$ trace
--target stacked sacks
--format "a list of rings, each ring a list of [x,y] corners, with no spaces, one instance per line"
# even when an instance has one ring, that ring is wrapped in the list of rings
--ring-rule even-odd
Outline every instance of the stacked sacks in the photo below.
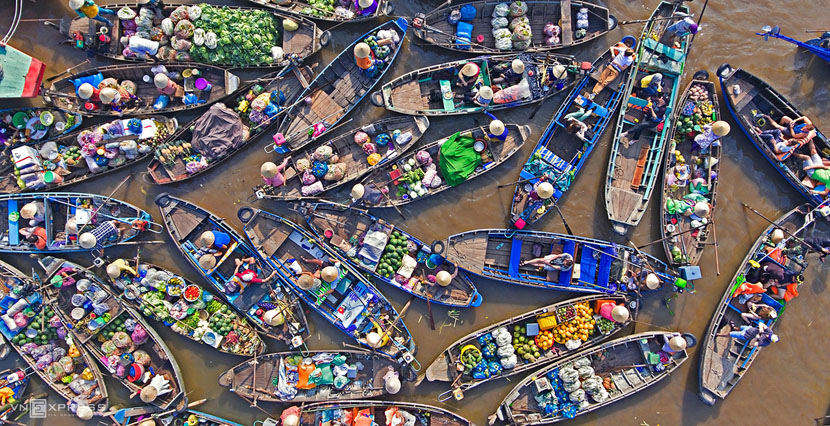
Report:
[[[514,47],[511,39],[512,33],[509,27],[510,20],[508,18],[510,7],[507,3],[501,3],[494,6],[493,17],[491,21],[492,30],[492,34],[495,40],[495,47],[500,50],[510,50]]]
[[[481,347],[482,360],[473,368],[472,373],[474,379],[485,379],[502,373],[503,369],[498,357],[498,347],[492,334],[489,333],[482,336],[480,336],[478,340]]]
[[[421,150],[416,153],[415,160],[424,168],[425,172],[424,176],[421,181],[422,187],[425,189],[424,194],[428,189],[440,187],[444,182],[438,174],[436,165],[427,151]]]
[[[589,26],[589,13],[588,9],[583,7],[577,14],[577,18],[576,25],[577,30],[575,36],[577,39],[582,38],[587,34],[587,30]]]
[[[561,43],[560,36],[561,32],[561,28],[557,25],[556,26],[553,22],[549,22],[544,25],[543,32],[545,34],[544,43],[549,46],[557,45]]]
[[[512,336],[506,327],[502,326],[493,331],[492,335],[498,347],[497,352],[498,358],[499,356],[501,366],[505,369],[511,369],[515,367],[518,361],[512,342]]]
[[[604,381],[600,376],[596,375],[594,370],[591,366],[591,361],[586,357],[582,357],[574,361],[574,367],[577,368],[581,382],[581,387],[595,402],[600,403],[607,401],[610,397],[608,390],[604,387]]]
[[[471,4],[466,4],[457,9],[453,10],[447,20],[452,24],[457,25],[456,30],[456,47],[462,49],[466,50],[470,49],[471,44],[473,37],[473,26],[472,22],[477,13],[477,9]]]
[[[509,16],[511,19],[509,27],[512,32],[511,41],[512,39],[512,48],[516,50],[523,50],[529,48],[532,42],[532,31],[529,19],[525,16],[528,10],[527,2],[515,1],[509,7]]]

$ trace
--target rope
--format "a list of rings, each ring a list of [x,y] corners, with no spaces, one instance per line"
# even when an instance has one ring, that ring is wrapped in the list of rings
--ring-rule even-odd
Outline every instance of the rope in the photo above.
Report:
[[[23,0],[17,0],[15,3],[15,10],[12,23],[9,29],[0,42],[0,45],[5,45],[11,38],[16,31],[17,28],[22,17]]]

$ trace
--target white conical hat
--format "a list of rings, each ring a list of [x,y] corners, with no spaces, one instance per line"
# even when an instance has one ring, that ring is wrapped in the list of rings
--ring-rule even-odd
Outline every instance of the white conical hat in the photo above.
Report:
[[[519,59],[517,58],[512,61],[511,66],[512,69],[516,74],[520,74],[524,73],[525,69],[525,64]]]
[[[79,236],[78,243],[82,248],[87,249],[91,249],[95,247],[97,243],[96,237],[90,232],[85,232]]]
[[[297,284],[301,289],[305,290],[309,290],[314,287],[315,282],[315,278],[307,273],[303,273],[305,274],[300,275],[297,280]]]
[[[538,184],[536,188],[536,193],[540,199],[549,199],[554,193],[554,189],[552,184],[546,181]]]
[[[436,275],[436,281],[440,286],[444,287],[448,286],[451,282],[452,281],[452,277],[450,273],[446,271],[442,270],[443,271],[439,271]]]
[[[488,86],[484,86],[480,88],[478,94],[481,98],[489,100],[492,100],[494,94],[492,89]]]
[[[159,73],[154,76],[154,84],[156,88],[161,89],[165,88],[168,84],[169,82],[169,78],[166,74],[162,73]]]
[[[39,205],[34,201],[24,205],[20,210],[20,216],[25,219],[33,219],[38,213],[40,209]]]
[[[76,411],[76,415],[82,420],[89,420],[93,418],[94,414],[93,410],[87,405],[82,405],[78,407]]]
[[[462,67],[461,72],[462,75],[468,77],[474,77],[479,70],[479,68],[475,63],[469,62]]]
[[[216,264],[216,257],[211,254],[204,254],[199,258],[198,262],[201,268],[205,270],[209,270],[213,268]]]
[[[271,326],[278,326],[283,324],[285,320],[283,315],[279,310],[273,309],[265,312],[263,316],[263,321],[267,324]]]
[[[361,184],[358,183],[353,186],[351,192],[351,197],[353,201],[356,201],[362,198],[365,193],[365,187]]]
[[[621,323],[627,321],[630,317],[630,312],[625,306],[621,305],[616,305],[612,310],[611,315],[615,322]]]
[[[100,99],[103,104],[107,104],[111,103],[120,99],[120,95],[119,95],[118,91],[110,87],[106,87],[101,89],[99,95]]]
[[[87,100],[91,98],[94,93],[94,87],[89,83],[82,83],[78,89],[78,96],[82,99]]]
[[[272,162],[264,162],[261,167],[261,175],[264,177],[269,179],[274,177],[278,173],[278,169],[276,164]]]
[[[282,426],[299,426],[300,422],[299,416],[295,414],[288,414],[282,421]]]
[[[366,340],[369,346],[374,348],[378,348],[381,347],[382,343],[382,339],[380,334],[374,331],[371,332],[367,334]]]
[[[354,49],[354,53],[357,58],[368,58],[370,55],[371,49],[369,45],[365,43],[361,42],[356,45]]]
[[[730,125],[724,121],[716,121],[712,126],[712,130],[714,134],[720,137],[727,135],[731,129]]]
[[[196,245],[201,248],[204,247],[208,247],[212,246],[215,241],[215,236],[212,231],[204,231],[196,241]]]
[[[337,268],[333,266],[328,266],[323,268],[321,272],[321,279],[326,282],[331,283],[337,279],[339,275]]]
[[[674,351],[680,351],[684,350],[687,346],[686,339],[681,336],[675,336],[669,339],[669,347]]]
[[[652,273],[649,273],[646,277],[646,287],[652,290],[659,288],[660,284],[660,282],[659,278],[656,274]]]
[[[359,0],[358,4],[361,9],[365,9],[373,5],[373,0]]]
[[[771,239],[774,244],[777,244],[784,240],[785,236],[785,235],[782,229],[778,228],[776,228],[771,234]]]
[[[496,136],[500,136],[504,133],[505,127],[504,123],[500,120],[492,120],[489,126],[490,133]]]
[[[120,277],[121,273],[121,269],[118,263],[119,262],[113,262],[109,264],[108,264],[106,268],[107,275],[108,275],[110,279],[114,280]]]
[[[152,385],[148,385],[143,388],[140,393],[140,398],[143,402],[148,403],[154,402],[158,395],[158,390]]]
[[[707,217],[710,211],[710,208],[708,203],[704,201],[700,201],[695,204],[694,209],[694,214],[699,217],[702,218]]]
[[[390,394],[397,394],[401,388],[401,384],[400,380],[396,374],[385,377],[384,384],[385,390]]]
[[[69,7],[73,9],[78,9],[83,6],[84,6],[84,0],[69,0]]]
[[[557,79],[565,78],[564,77],[567,71],[567,69],[564,65],[558,64],[553,67],[553,76]]]

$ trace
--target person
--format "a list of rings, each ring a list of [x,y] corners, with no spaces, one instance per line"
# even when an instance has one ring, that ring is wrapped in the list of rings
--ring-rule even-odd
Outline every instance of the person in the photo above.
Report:
[[[639,139],[642,131],[648,129],[656,129],[661,122],[663,121],[666,110],[666,99],[662,96],[658,96],[651,99],[652,102],[652,106],[648,108],[647,116],[641,122],[634,125],[620,135],[621,141],[626,147],[630,145],[631,141]]]
[[[374,0],[354,0],[354,7],[357,14],[362,16],[366,16],[371,15],[375,13],[378,7],[378,1]]]
[[[509,132],[507,128],[501,120],[500,120],[494,115],[488,111],[482,111],[492,120],[489,126],[489,132],[486,136],[491,140],[495,139],[504,142],[508,138]]]
[[[85,232],[79,235],[78,243],[83,249],[101,248],[110,241],[118,241],[122,240],[127,232],[132,229],[131,225],[115,220],[109,220],[101,223],[89,232]]]
[[[102,22],[111,27],[113,23],[107,19],[99,15],[104,14],[116,14],[113,10],[97,6],[94,0],[69,0],[69,5],[80,17],[84,18],[84,17]]]
[[[663,335],[664,340],[664,344],[661,349],[664,352],[668,353],[669,355],[673,355],[686,349],[687,345],[687,340],[680,334],[682,333],[672,332]]]
[[[574,134],[578,138],[583,140],[586,139],[586,134],[589,130],[587,125],[581,121],[574,118],[568,118],[566,129],[567,133]]]
[[[261,176],[265,184],[274,188],[280,187],[285,184],[285,177],[282,173],[291,157],[289,156],[284,158],[280,165],[270,162],[263,163],[261,167]]]
[[[583,101],[582,106],[578,107],[578,110],[567,114],[564,116],[566,124],[569,119],[573,118],[580,121],[584,121],[589,118],[590,118],[598,106],[592,101],[586,98],[579,96]]]
[[[239,285],[240,295],[249,284],[259,284],[268,281],[276,275],[276,270],[271,271],[270,275],[263,279],[258,277],[256,269],[255,270],[256,259],[250,256],[249,258],[235,259],[235,268],[232,280]],[[244,265],[245,269],[240,272],[240,268]]]
[[[675,39],[685,37],[691,34],[696,34],[699,28],[696,22],[689,16],[683,16],[686,14],[678,13],[678,15],[683,18],[666,28],[659,41],[660,43],[670,47],[674,47]]]
[[[352,204],[362,204],[370,206],[379,204],[385,196],[383,190],[378,189],[374,184],[363,185],[358,183],[354,185],[351,191]]]
[[[199,251],[204,254],[210,254],[216,257],[221,257],[228,248],[231,242],[231,238],[229,234],[218,230],[211,230],[209,231],[204,231],[196,241],[196,246],[199,247]]]
[[[478,91],[473,101],[477,105],[485,108],[489,106],[492,101],[494,94],[492,88],[489,86],[482,86]]]
[[[473,86],[478,78],[480,73],[480,67],[474,62],[467,62],[461,69],[458,74],[458,84],[463,87]]]
[[[746,303],[748,311],[741,314],[742,320],[749,324],[750,324],[756,321],[773,320],[777,318],[777,311],[769,305],[762,303],[758,303],[760,296],[757,296]]]
[[[318,271],[329,265],[334,265],[339,271],[340,262],[333,258],[329,258],[325,260],[314,258],[307,258],[301,256],[301,260],[306,263],[313,265],[316,267],[315,271]]]
[[[552,254],[526,261],[520,262],[520,266],[528,265],[537,267],[541,267],[547,271],[567,271],[571,269],[574,263],[573,256],[568,253],[563,253],[559,254]]]
[[[811,139],[808,143],[810,156],[793,151],[793,156],[802,160],[802,170],[812,179],[819,182],[824,186],[824,190],[818,190],[814,189],[810,191],[823,196],[830,193],[830,164],[819,155]]]
[[[693,151],[699,151],[704,152],[711,146],[721,146],[720,139],[731,131],[730,126],[726,121],[716,121],[716,122],[704,125],[701,133],[695,136]]]
[[[772,332],[772,329],[762,322],[755,326],[749,325],[742,325],[735,327],[732,323],[732,331],[728,334],[718,334],[715,336],[728,337],[743,340],[748,343],[748,347],[764,347],[779,340],[778,336]]]
[[[823,262],[826,255],[830,254],[830,238],[826,238],[818,236],[811,236],[803,239],[806,244],[814,250],[818,252],[821,260]]]
[[[788,138],[801,139],[812,139],[816,134],[815,127],[811,120],[807,117],[803,116],[793,119],[787,116],[782,116],[780,123],[773,120],[771,116],[764,114],[763,116],[767,121],[771,125],[776,129],[782,131],[784,136]]]
[[[20,210],[20,217],[24,219],[29,219],[29,227],[34,227],[44,222],[45,216],[45,211],[44,204],[39,201],[33,201],[24,205]]]
[[[598,93],[604,89],[607,85],[616,79],[618,75],[634,63],[636,59],[636,55],[633,48],[634,44],[634,40],[630,38],[626,38],[625,40],[616,44],[610,48],[612,59],[611,63],[605,67],[601,73],[597,82],[588,96],[591,100]]]
[[[37,250],[44,250],[47,245],[47,236],[46,229],[41,226],[37,226],[26,229],[26,228],[20,230],[20,233],[25,236],[26,241],[33,244]]]
[[[644,76],[640,81],[639,92],[639,96],[642,98],[649,98],[655,96],[660,93],[662,93],[662,82],[663,76],[660,72]]]
[[[773,280],[782,285],[794,282],[795,279],[798,273],[785,268],[780,265],[776,262],[771,260],[766,260],[761,262],[759,268],[752,268],[746,275],[746,279],[751,282],[765,284],[772,280]]]
[[[159,73],[154,76],[153,82],[159,94],[167,95],[172,98],[181,88],[178,84],[168,77],[168,75],[164,73]]]
[[[499,84],[510,85],[519,81],[523,78],[525,67],[524,63],[521,59],[517,58],[510,62],[503,62],[494,66],[491,81],[492,84]]]
[[[796,139],[784,139],[782,130],[778,129],[762,130],[758,127],[754,127],[753,130],[763,142],[772,146],[773,150],[778,156],[793,151],[800,146],[800,141]]]

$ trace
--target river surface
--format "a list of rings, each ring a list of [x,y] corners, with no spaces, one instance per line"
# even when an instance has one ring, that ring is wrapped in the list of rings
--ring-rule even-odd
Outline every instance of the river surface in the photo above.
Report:
[[[776,327],[781,340],[764,350],[730,398],[710,408],[697,399],[699,348],[691,349],[691,358],[674,375],[655,386],[611,406],[577,418],[569,424],[624,425],[808,425],[827,412],[830,389],[828,377],[830,329],[823,323],[830,301],[826,283],[830,267],[814,262],[815,271]],[[724,61],[745,68],[767,81],[827,131],[830,120],[827,64],[783,41],[765,41],[753,34],[764,24],[780,25],[783,33],[803,40],[811,36],[803,30],[818,29],[830,19],[827,1],[765,0],[723,0],[710,2],[690,55],[683,87],[696,69],[707,69],[712,74]],[[646,296],[638,321],[629,332],[656,329],[678,329],[701,337],[724,290],[754,240],[768,224],[740,206],[743,200],[772,219],[805,201],[776,173],[738,128],[724,107],[721,111],[732,125],[732,133],[723,139],[724,153],[717,213],[719,260],[711,246],[702,257],[703,278],[696,282],[696,294],[685,293],[665,304],[670,292]],[[403,208],[405,229],[425,241],[476,228],[504,228],[514,185],[498,190],[498,184],[513,182],[540,134],[564,97],[549,99],[532,121],[527,119],[534,106],[498,114],[506,122],[529,123],[534,132],[521,153],[480,179]],[[433,306],[436,332],[428,327],[426,302],[415,300],[405,319],[419,346],[417,357],[424,367],[457,338],[486,325],[574,295],[504,285],[483,279],[474,279],[485,299],[481,308],[462,310],[456,324],[445,307]],[[259,182],[259,165],[270,157],[262,151],[264,137],[221,167],[186,183],[163,188],[146,184],[139,176],[146,164],[135,166],[136,175],[114,195],[158,215],[153,198],[164,190],[214,211],[240,230],[235,211],[248,203],[252,187]],[[216,384],[219,373],[243,360],[215,352],[157,326],[172,349],[184,373],[190,400],[209,399],[198,408],[246,424],[265,419],[265,414]],[[610,150],[610,135],[606,133],[561,205],[564,215],[576,234],[628,243],[613,234],[602,201],[603,181]],[[22,22],[10,44],[48,63],[48,77],[84,60],[83,54],[66,45],[59,46],[57,33],[38,22]],[[467,393],[465,400],[444,405],[482,426],[516,381],[495,381]],[[413,37],[406,40],[403,51],[385,80],[420,67],[465,57],[460,54],[421,44]],[[144,247],[141,258],[168,267],[196,280],[197,275],[170,242]],[[308,61],[322,65],[378,22],[341,26],[333,31],[332,44]],[[604,37],[569,53],[590,62],[625,34],[639,35],[643,24],[622,25]],[[73,14],[64,0],[24,0],[24,19],[69,17]],[[647,19],[658,1],[613,0],[605,3],[619,20]],[[345,338],[311,312],[314,333],[307,344],[314,349],[339,348]],[[653,201],[641,224],[627,236],[638,245],[660,238],[657,201]],[[475,125],[473,116],[436,119],[421,141],[430,141]],[[417,387],[407,383],[396,399],[441,405],[434,398],[446,387],[426,382]],[[108,194],[128,175],[128,171],[75,186],[70,190]],[[396,1],[395,15],[408,16],[437,7],[439,0]],[[350,117],[349,129],[385,115],[366,101]],[[47,420],[21,419],[29,425],[77,425],[80,421],[51,411]],[[565,232],[560,219],[551,213],[534,227],[539,230]],[[0,31],[4,34],[13,12],[12,0],[1,0]],[[410,297],[389,287],[380,288],[400,309]],[[254,201],[252,205],[291,216],[284,203]],[[29,257],[5,255],[1,257],[27,272],[33,264]],[[126,395],[116,381],[108,381],[113,404],[125,402]],[[402,221],[394,210],[377,212],[391,221]],[[282,406],[260,404],[265,411],[278,415]],[[663,258],[663,249],[658,243],[645,250]],[[134,247],[107,253],[134,257]],[[698,14],[703,0],[688,4]],[[269,341],[269,350],[284,350],[283,346]],[[47,388],[37,381],[30,387],[39,392]],[[92,260],[85,255],[73,257],[88,265]],[[11,354],[4,364],[21,363]],[[109,61],[93,59],[94,65],[106,65]],[[3,101],[3,106],[27,103]]]

